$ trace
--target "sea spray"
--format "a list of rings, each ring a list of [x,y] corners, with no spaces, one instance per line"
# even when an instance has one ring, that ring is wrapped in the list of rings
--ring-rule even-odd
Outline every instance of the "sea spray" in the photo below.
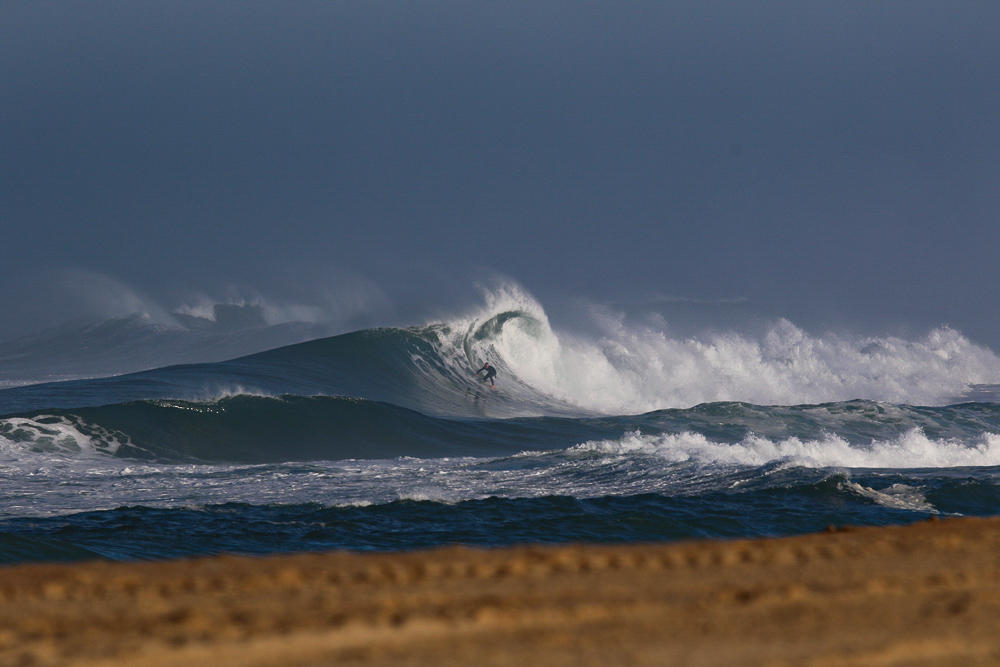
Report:
[[[390,403],[430,415],[477,418],[540,416],[624,415],[723,401],[738,401],[762,405],[790,405],[863,399],[913,405],[942,405],[974,386],[1000,383],[1000,357],[945,326],[912,341],[893,337],[849,337],[830,333],[814,336],[782,319],[757,338],[735,332],[703,334],[700,338],[674,339],[661,330],[606,322],[602,334],[588,337],[554,330],[543,310],[530,296],[510,286],[486,298],[487,306],[467,317],[420,327],[370,329],[280,348],[226,362],[170,367],[125,376],[0,390],[0,414],[52,407],[64,408],[158,398],[197,400],[242,391],[273,396],[285,394],[346,396]],[[487,360],[499,370],[497,391],[485,395],[471,374]]]
[[[941,327],[914,341],[893,337],[850,337],[829,333],[814,337],[785,319],[776,320],[759,339],[735,332],[707,333],[695,338],[677,339],[653,328],[631,326],[607,317],[602,323],[602,335],[586,338],[553,331],[543,310],[530,296],[508,286],[486,300],[493,306],[468,319],[449,323],[451,330],[467,332],[465,344],[476,358],[490,358],[512,376],[511,380],[528,386],[538,393],[578,407],[607,414],[635,413],[721,401],[739,401],[767,405],[805,404],[863,399],[924,405],[941,405],[976,384],[1000,383],[1000,357],[948,327]],[[485,326],[490,335],[478,335]]]

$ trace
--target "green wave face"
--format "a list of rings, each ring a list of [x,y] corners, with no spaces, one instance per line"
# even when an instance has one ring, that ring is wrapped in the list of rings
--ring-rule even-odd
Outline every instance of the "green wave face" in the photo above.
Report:
[[[495,337],[514,322],[533,322],[526,313],[506,311],[461,334],[446,325],[405,328],[377,328],[306,342],[223,362],[168,367],[115,377],[24,386],[0,391],[0,415],[47,408],[74,408],[152,399],[211,400],[237,394],[310,396],[315,395],[344,396],[384,402],[438,416],[489,418],[547,414],[579,414],[583,412],[531,389],[506,365],[493,344]],[[474,369],[487,359],[499,368],[505,391],[490,392],[473,377]]]
[[[0,436],[34,451],[70,455],[83,452],[170,461],[211,461],[258,462],[390,458],[402,456],[431,457],[486,455],[517,451],[487,430],[466,422],[432,417],[387,403],[354,398],[293,396],[267,397],[241,395],[205,402],[170,400],[139,401],[96,407],[16,415],[0,420]]]

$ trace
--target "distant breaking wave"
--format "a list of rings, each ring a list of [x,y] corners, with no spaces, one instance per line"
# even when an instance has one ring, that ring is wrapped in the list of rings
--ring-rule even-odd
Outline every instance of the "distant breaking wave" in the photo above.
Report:
[[[228,320],[221,316],[212,321],[178,314],[179,324],[164,324],[142,314],[103,320],[78,319],[57,327],[13,340],[0,342],[0,387],[82,378],[90,378],[132,372],[181,363],[213,362],[311,339],[330,333],[329,329],[321,325],[297,322],[268,325],[256,321],[242,309],[233,309],[243,316],[228,314]],[[228,312],[221,305],[215,308],[220,312]]]

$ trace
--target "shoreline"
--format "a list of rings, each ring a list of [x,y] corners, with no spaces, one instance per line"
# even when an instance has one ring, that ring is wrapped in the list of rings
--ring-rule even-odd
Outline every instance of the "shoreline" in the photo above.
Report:
[[[785,665],[974,665],[1000,662],[1000,640],[994,628],[1000,613],[1000,517],[931,520],[906,526],[849,528],[785,538],[616,545],[523,546],[491,549],[452,547],[415,552],[362,554],[341,552],[260,557],[226,556],[160,562],[29,564],[0,567],[0,665],[162,666],[171,665],[295,666],[321,664],[380,665],[480,664],[485,665]]]

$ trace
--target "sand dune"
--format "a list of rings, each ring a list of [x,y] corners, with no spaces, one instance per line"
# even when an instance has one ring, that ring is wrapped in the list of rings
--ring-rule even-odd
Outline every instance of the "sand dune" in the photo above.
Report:
[[[162,563],[29,565],[0,569],[0,665],[186,666],[413,665],[962,665],[1000,663],[1000,519],[952,519],[899,527],[849,529],[791,538],[661,545],[528,547],[492,550],[453,548],[402,554],[311,554],[269,558],[224,557]]]

